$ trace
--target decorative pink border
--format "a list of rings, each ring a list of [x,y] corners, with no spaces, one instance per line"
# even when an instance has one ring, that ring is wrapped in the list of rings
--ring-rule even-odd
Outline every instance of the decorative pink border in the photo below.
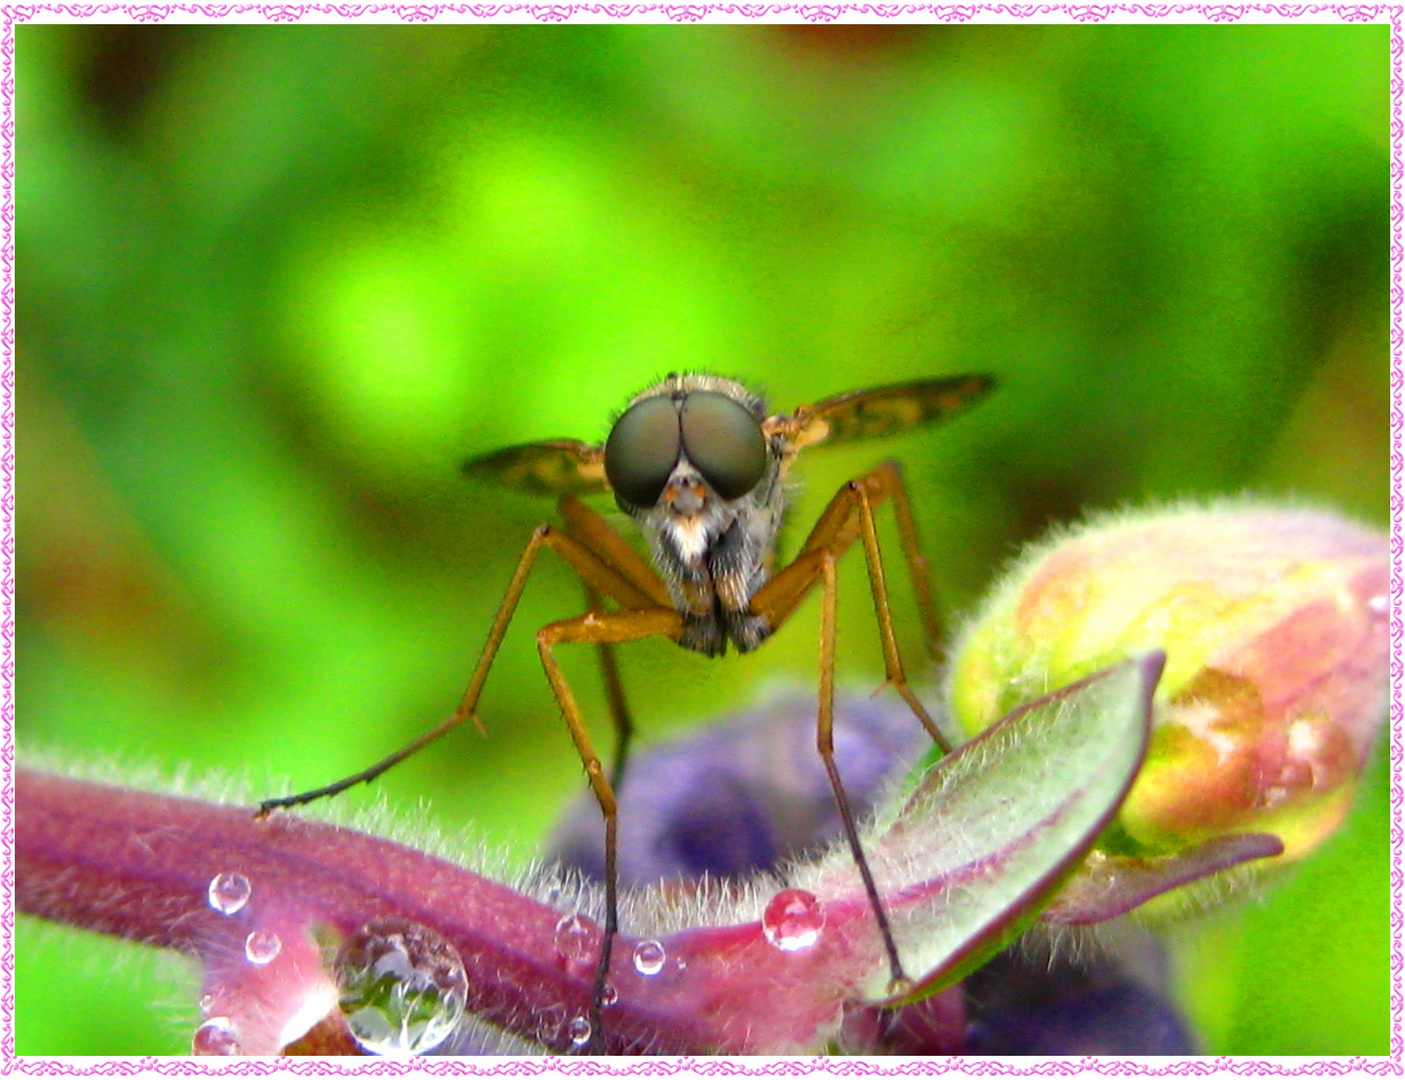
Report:
[[[406,23],[484,21],[561,23],[580,15],[587,22],[618,21],[694,23],[709,19],[719,22],[755,21],[828,23],[838,20],[857,24],[877,19],[919,23],[949,23],[1011,21],[1096,23],[1153,20],[1224,23],[1303,19],[1315,22],[1365,23],[1391,21],[1393,58],[1397,65],[1401,10],[1400,5],[1258,4],[953,4],[673,3],[600,3],[554,4],[527,3],[389,4],[330,3],[310,4],[117,4],[17,4],[3,7],[9,63],[13,48],[13,25],[24,22],[123,17],[134,22],[237,19],[250,23],[326,22],[360,20],[376,23],[398,20]],[[5,71],[12,87],[13,75],[8,65]],[[11,101],[6,98],[6,117],[10,117]]]
[[[1402,5],[992,4],[959,5],[754,3],[408,4],[181,4],[48,4],[4,6],[0,44],[0,605],[0,845],[5,873],[0,878],[0,1073],[39,1076],[220,1075],[377,1076],[789,1076],[823,1074],[849,1076],[1213,1076],[1405,1076],[1405,950],[1405,883],[1402,767],[1405,763],[1405,614],[1405,444],[1405,321],[1405,202],[1401,198],[1405,175],[1405,44]],[[251,23],[359,21],[408,23],[482,21],[561,23],[575,16],[584,20],[693,23],[702,21],[861,22],[877,19],[911,22],[1071,21],[1077,23],[1153,20],[1222,23],[1288,20],[1357,23],[1389,21],[1391,28],[1391,513],[1392,517],[1391,712],[1391,1052],[1388,1058],[1288,1059],[982,1059],[946,1058],[885,1060],[881,1058],[741,1059],[432,1058],[415,1060],[263,1059],[159,1058],[68,1061],[15,1056],[14,934],[15,466],[14,444],[15,392],[15,25],[24,22],[86,20],[147,22],[235,19]]]
[[[1402,901],[1405,897],[1405,871],[1402,867],[1402,808],[1405,804],[1405,789],[1402,785],[1402,749],[1405,745],[1405,701],[1402,697],[1405,672],[1402,668],[1402,601],[1405,597],[1402,556],[1402,529],[1405,525],[1405,496],[1402,492],[1402,481],[1405,477],[1405,457],[1402,453],[1402,432],[1405,428],[1405,416],[1402,412],[1402,308],[1405,304],[1402,270],[1405,266],[1405,247],[1402,242],[1402,174],[1405,169],[1405,120],[1402,116],[1405,82],[1401,75],[1405,49],[1401,33],[1401,8],[1391,12],[1391,244],[1390,253],[1391,349],[1391,503],[1392,561],[1390,629],[1391,649],[1390,759],[1391,765],[1391,890],[1392,912],[1391,972],[1391,1057],[1399,1070],[1405,1046],[1401,1030],[1405,960],[1402,954]]]
[[[0,842],[5,868],[0,885],[0,1055],[4,1059],[3,1071],[10,1072],[15,1063],[14,1022],[15,1017],[14,961],[15,896],[13,875],[15,782],[14,777],[15,628],[14,415],[15,365],[14,271],[15,237],[14,17],[7,11],[0,46],[0,173],[0,310],[0,445],[0,564],[0,693]]]

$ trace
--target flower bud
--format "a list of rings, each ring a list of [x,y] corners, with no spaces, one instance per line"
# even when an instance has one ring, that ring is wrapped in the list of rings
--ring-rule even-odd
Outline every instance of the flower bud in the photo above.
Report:
[[[1385,708],[1388,673],[1389,551],[1387,536],[1325,513],[1240,502],[1102,517],[1036,546],[1016,564],[963,634],[954,653],[948,689],[952,715],[968,733],[980,731],[1020,703],[1139,651],[1164,648],[1168,661],[1155,698],[1155,729],[1145,765],[1101,846],[1110,851],[1137,856],[1169,853],[1228,833],[1270,832],[1283,838],[1286,860],[1307,853],[1341,822]]]

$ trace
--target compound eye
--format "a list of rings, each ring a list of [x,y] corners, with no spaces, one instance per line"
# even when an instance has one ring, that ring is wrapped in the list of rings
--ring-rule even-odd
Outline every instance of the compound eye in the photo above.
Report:
[[[639,402],[627,410],[614,425],[605,447],[605,471],[610,484],[621,499],[636,506],[648,507],[656,504],[678,461],[681,445],[679,414],[670,397],[654,397]]]
[[[732,500],[748,494],[761,480],[767,464],[766,442],[756,419],[742,405],[722,394],[709,391],[698,391],[687,395],[681,413],[682,440],[689,460],[723,499]]]

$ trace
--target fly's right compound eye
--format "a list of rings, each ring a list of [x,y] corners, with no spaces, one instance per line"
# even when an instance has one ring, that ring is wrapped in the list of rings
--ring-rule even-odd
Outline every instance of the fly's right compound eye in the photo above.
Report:
[[[656,505],[679,459],[682,441],[678,410],[670,397],[647,398],[630,407],[614,425],[605,447],[605,471],[610,484],[621,499],[636,506],[647,507]]]
[[[758,421],[740,403],[722,394],[709,391],[697,391],[686,397],[681,414],[681,428],[687,456],[723,500],[735,500],[751,492],[761,480],[767,466],[767,446]]]

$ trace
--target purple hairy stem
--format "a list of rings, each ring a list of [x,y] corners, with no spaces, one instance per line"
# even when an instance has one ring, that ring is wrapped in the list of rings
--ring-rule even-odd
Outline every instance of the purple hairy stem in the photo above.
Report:
[[[959,989],[944,989],[999,950],[1077,868],[1118,807],[1142,760],[1150,724],[1150,700],[1165,658],[1147,653],[1023,706],[923,775],[864,842],[883,904],[913,982],[894,988],[869,901],[846,851],[792,863],[784,880],[761,877],[749,885],[674,879],[632,895],[625,930],[614,945],[603,1038],[609,1054],[813,1053],[835,1042],[852,1050],[960,1052],[965,1025]],[[25,913],[191,954],[204,965],[204,1023],[193,1044],[200,1053],[347,1052],[358,1017],[384,999],[381,977],[405,971],[404,956],[416,955],[410,976],[432,975],[457,1008],[496,1029],[559,1053],[582,1045],[588,1032],[601,929],[583,911],[557,908],[462,867],[385,839],[281,814],[259,820],[253,810],[109,786],[21,769],[16,776],[16,872],[18,908]],[[422,1053],[439,1044],[407,1037],[421,1022],[424,983],[401,979],[400,1043],[373,1043],[378,1053]],[[460,1035],[446,1044],[462,1051],[473,1042]]]
[[[21,769],[17,775],[17,907],[29,914],[191,954],[203,963],[214,1012],[230,1022],[240,1053],[276,1053],[326,1016],[336,1002],[314,935],[344,939],[370,920],[396,918],[429,929],[455,946],[467,974],[469,1013],[559,1051],[571,1047],[569,1021],[589,1013],[594,956],[563,956],[555,941],[561,912],[478,874],[395,843],[342,828],[281,815],[260,821],[252,810],[100,785]],[[759,922],[697,927],[661,938],[671,965],[661,977],[640,975],[630,961],[638,939],[621,935],[610,978],[619,996],[608,1012],[607,1049],[613,1053],[759,1052],[803,1046],[840,1011],[857,978],[877,961],[879,947],[860,893],[830,902],[824,942],[805,954],[780,951],[767,942]],[[210,883],[220,874],[241,874],[250,884],[250,900],[231,915],[222,914],[209,902]],[[249,962],[250,934],[277,935],[278,953],[264,965]]]
[[[588,1010],[591,988],[589,965],[574,971],[555,952],[554,929],[561,913],[478,874],[387,840],[282,814],[259,821],[252,810],[111,787],[20,769],[16,777],[16,874],[19,911],[194,955],[207,967],[207,992],[218,995],[222,974],[252,970],[260,976],[237,1024],[241,1053],[275,1053],[299,1033],[284,1028],[305,1006],[301,997],[335,1007],[311,932],[320,927],[344,938],[372,919],[396,916],[430,928],[455,945],[468,973],[470,1011],[510,1029],[520,1029],[538,1015],[582,1015]],[[616,1052],[628,1052],[624,1033],[647,1025],[655,1048],[689,1054],[716,1046],[716,1036],[694,1017],[651,1010],[616,1026]],[[252,886],[248,904],[232,915],[220,914],[207,901],[210,882],[222,873],[241,873]],[[270,963],[255,967],[247,964],[247,937],[258,930],[276,933],[283,947]],[[564,1022],[553,1045],[560,1050],[569,1045]],[[621,1001],[622,1014],[634,1007]]]

